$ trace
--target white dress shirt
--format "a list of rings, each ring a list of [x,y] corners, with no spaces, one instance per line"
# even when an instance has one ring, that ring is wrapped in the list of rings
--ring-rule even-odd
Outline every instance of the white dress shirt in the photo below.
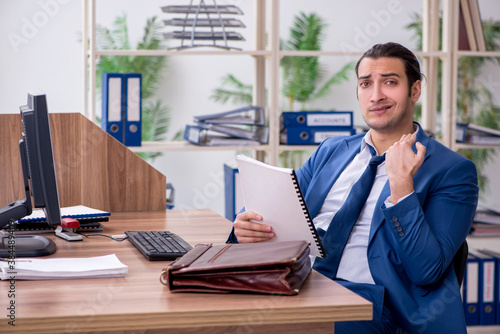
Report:
[[[386,173],[384,160],[378,167],[373,186],[366,202],[352,230],[341,257],[336,277],[342,279],[353,282],[375,284],[369,268],[367,257],[367,249],[371,223],[372,218],[376,203],[385,184],[388,178]],[[316,228],[320,228],[326,231],[332,219],[336,213],[342,206],[346,200],[353,186],[361,176],[366,168],[372,156],[368,144],[376,150],[371,140],[370,130],[366,134],[361,143],[361,147],[360,151],[347,166],[333,185],[324,201],[323,205],[314,219],[313,222]],[[388,207],[392,207],[389,196],[384,203]],[[409,194],[398,200],[398,203],[407,198]],[[415,135],[418,131],[419,127],[415,126]]]
[[[374,183],[366,203],[363,208],[357,221],[352,230],[342,255],[336,277],[342,279],[354,282],[374,284],[368,264],[367,255],[367,248],[371,222],[376,203],[387,180],[387,175],[385,171],[385,161],[378,166]],[[313,220],[316,228],[320,228],[326,231],[335,213],[341,208],[348,196],[355,182],[360,178],[372,157],[368,144],[373,147],[369,131],[362,140],[360,151],[348,165],[331,188],[322,206],[317,215]]]

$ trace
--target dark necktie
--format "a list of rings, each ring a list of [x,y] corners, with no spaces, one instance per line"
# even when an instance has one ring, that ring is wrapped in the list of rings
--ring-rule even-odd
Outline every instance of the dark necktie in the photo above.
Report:
[[[381,156],[373,156],[370,161],[367,167],[359,179],[353,186],[345,202],[333,218],[326,232],[322,229],[318,229],[318,233],[326,250],[327,258],[316,258],[313,268],[325,275],[331,278],[335,278],[342,253],[351,232],[366,202],[374,182],[378,165],[385,160],[385,154]],[[374,154],[374,149],[370,147],[372,154]]]

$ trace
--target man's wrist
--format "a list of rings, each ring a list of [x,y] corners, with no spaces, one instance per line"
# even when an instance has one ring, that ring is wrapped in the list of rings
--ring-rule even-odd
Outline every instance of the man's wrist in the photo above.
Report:
[[[412,193],[414,190],[413,180],[411,177],[410,179],[403,181],[405,180],[400,180],[399,182],[395,182],[389,181],[390,183],[390,187],[391,193],[390,197],[391,199],[391,203],[396,204],[397,204],[400,199],[405,197]]]
[[[392,196],[390,196],[386,199],[384,203],[387,209],[399,203],[414,193],[414,191],[413,191],[407,195],[404,196],[400,198],[394,204],[392,201]]]

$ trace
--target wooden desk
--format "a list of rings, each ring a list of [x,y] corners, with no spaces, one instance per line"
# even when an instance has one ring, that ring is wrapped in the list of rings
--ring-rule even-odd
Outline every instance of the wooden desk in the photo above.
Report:
[[[371,319],[372,307],[370,303],[336,283],[313,271],[298,296],[285,296],[232,294],[226,295],[195,293],[171,293],[159,280],[161,270],[169,262],[149,262],[129,241],[117,242],[108,238],[95,236],[79,242],[70,242],[54,237],[58,247],[53,257],[77,257],[96,256],[115,253],[121,261],[129,266],[129,274],[124,278],[63,280],[41,281],[15,281],[16,327],[8,325],[7,316],[9,281],[0,281],[0,307],[1,311],[0,333],[62,333],[111,332],[158,333],[181,333],[270,333],[274,332],[305,333],[333,332],[333,322],[341,320],[358,320]],[[231,223],[211,210],[172,210],[167,212],[113,213],[109,222],[105,224],[105,234],[122,234],[126,230],[168,230],[177,233],[192,245],[201,242],[224,243],[231,227]]]

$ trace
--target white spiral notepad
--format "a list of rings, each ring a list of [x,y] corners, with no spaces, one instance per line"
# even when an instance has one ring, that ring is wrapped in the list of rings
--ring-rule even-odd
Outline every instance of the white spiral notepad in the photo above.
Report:
[[[261,223],[271,225],[276,236],[270,241],[306,240],[310,242],[311,255],[322,257],[326,256],[325,252],[312,221],[293,169],[272,166],[243,155],[238,155],[236,159],[240,176],[243,197],[246,211],[254,211],[263,217]]]

